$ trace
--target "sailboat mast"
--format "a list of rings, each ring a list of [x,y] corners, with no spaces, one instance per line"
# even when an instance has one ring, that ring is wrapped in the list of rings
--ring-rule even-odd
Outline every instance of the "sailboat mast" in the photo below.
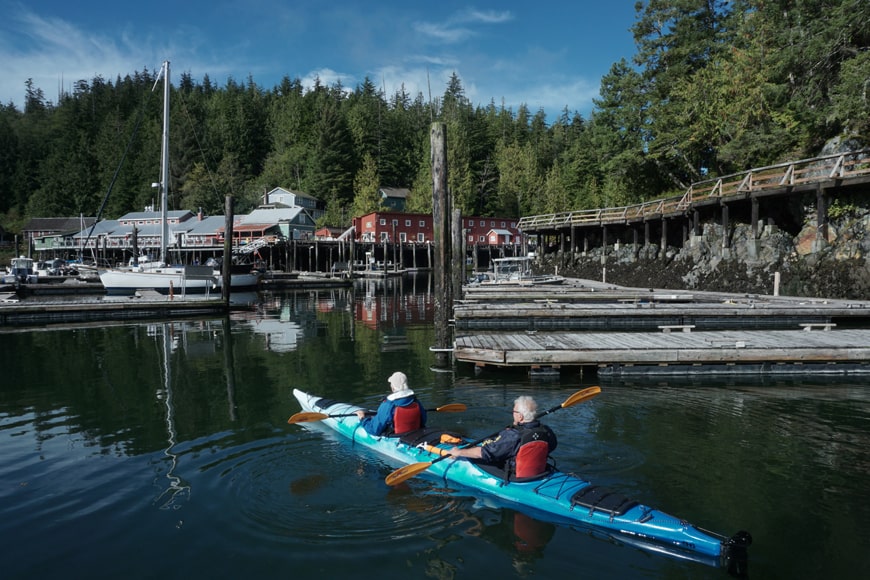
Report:
[[[161,153],[161,174],[160,178],[161,208],[161,249],[160,260],[167,265],[170,263],[167,250],[169,233],[168,222],[169,157],[169,102],[170,86],[169,61],[164,61],[163,66],[164,89],[163,104],[163,123]]]

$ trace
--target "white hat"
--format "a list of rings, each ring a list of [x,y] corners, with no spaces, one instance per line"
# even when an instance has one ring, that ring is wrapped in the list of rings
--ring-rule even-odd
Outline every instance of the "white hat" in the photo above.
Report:
[[[399,371],[395,372],[389,377],[388,381],[390,385],[393,392],[397,392],[402,391],[408,389],[408,383],[407,378],[405,374]]]

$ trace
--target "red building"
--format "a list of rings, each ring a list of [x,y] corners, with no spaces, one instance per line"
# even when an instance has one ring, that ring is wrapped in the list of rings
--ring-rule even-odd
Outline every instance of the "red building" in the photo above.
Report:
[[[423,243],[433,241],[432,214],[416,214],[384,211],[371,213],[354,219],[355,239],[362,242],[392,242],[396,241],[404,243],[413,242]],[[472,216],[461,218],[466,244],[485,244],[498,245],[522,243],[522,233],[517,228],[518,220],[513,218],[485,217]]]

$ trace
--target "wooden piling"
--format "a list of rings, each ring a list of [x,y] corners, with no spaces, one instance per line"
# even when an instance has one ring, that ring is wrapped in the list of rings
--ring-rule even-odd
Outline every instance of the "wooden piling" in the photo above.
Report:
[[[452,311],[452,303],[450,277],[452,247],[450,242],[451,216],[448,185],[447,148],[446,123],[433,123],[430,130],[431,158],[431,168],[433,187],[432,200],[433,220],[435,303],[435,346],[436,360],[438,364],[444,366],[448,362],[447,351],[451,346],[451,339],[449,329],[449,321]]]
[[[222,263],[222,273],[221,296],[225,305],[229,306],[230,296],[231,279],[233,224],[234,203],[232,195],[227,195],[225,199],[225,224],[224,253]]]
[[[457,299],[462,299],[462,287],[465,275],[465,254],[463,250],[462,217],[461,210],[453,208],[452,213],[451,229],[452,247],[451,251],[452,255],[451,295]]]

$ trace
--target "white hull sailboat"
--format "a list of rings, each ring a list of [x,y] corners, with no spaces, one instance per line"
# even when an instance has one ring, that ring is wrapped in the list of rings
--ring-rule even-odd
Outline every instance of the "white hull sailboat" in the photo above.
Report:
[[[208,293],[219,289],[217,279],[210,268],[193,266],[170,266],[157,268],[138,270],[105,270],[100,273],[100,280],[108,294],[132,294],[141,289],[147,289],[154,290],[163,294]],[[199,273],[190,271],[191,267],[199,271]]]
[[[153,290],[163,294],[208,293],[212,291],[220,291],[222,284],[221,273],[209,266],[187,265],[168,265],[167,241],[169,237],[167,215],[169,180],[169,102],[170,92],[169,61],[164,61],[158,80],[163,77],[163,125],[161,151],[161,171],[160,180],[156,185],[159,189],[161,204],[161,243],[159,259],[156,263],[139,264],[129,268],[101,270],[99,274],[100,280],[108,294],[132,294],[141,289]],[[245,274],[231,275],[231,290],[248,290],[256,287],[259,280],[259,273],[250,272]]]
[[[115,295],[133,294],[139,289],[151,289],[163,294],[183,294],[187,293],[198,294],[215,292],[220,293],[222,289],[222,276],[219,271],[208,266],[165,266],[144,268],[104,270],[100,272],[100,279],[108,294]],[[253,272],[231,274],[231,292],[256,290],[262,274]]]

